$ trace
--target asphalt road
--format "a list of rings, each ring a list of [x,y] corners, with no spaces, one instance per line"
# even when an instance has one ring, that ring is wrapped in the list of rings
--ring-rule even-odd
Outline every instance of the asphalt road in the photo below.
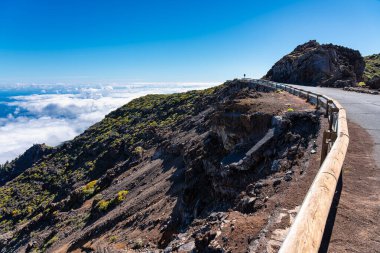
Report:
[[[345,91],[338,89],[332,88],[312,87],[293,85],[295,87],[329,96],[330,97],[339,101],[346,110],[348,118],[352,122],[356,123],[362,127],[372,136],[375,145],[374,150],[373,156],[378,165],[380,165],[380,95],[373,95],[353,92]]]

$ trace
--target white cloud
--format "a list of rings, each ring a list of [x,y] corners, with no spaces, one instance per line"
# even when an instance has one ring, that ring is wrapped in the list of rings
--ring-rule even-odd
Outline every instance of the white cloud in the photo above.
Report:
[[[16,107],[14,113],[10,114],[5,118],[0,118],[0,164],[13,159],[24,152],[27,148],[36,143],[45,143],[49,145],[55,146],[64,141],[72,139],[93,124],[99,121],[107,114],[111,111],[125,104],[133,99],[147,94],[158,93],[169,93],[180,92],[188,90],[207,88],[214,84],[200,84],[139,84],[124,86],[118,85],[73,87],[75,86],[60,87],[45,85],[42,88],[38,86],[39,90],[38,94],[12,97],[14,101],[6,103],[10,106]]]
[[[48,117],[42,117],[34,119],[24,117],[20,117],[1,127],[0,128],[0,162],[4,162],[7,160],[11,160],[20,154],[35,143],[46,143],[50,145],[57,145],[65,140],[71,139],[77,135],[78,133],[68,120],[62,119],[56,119]]]

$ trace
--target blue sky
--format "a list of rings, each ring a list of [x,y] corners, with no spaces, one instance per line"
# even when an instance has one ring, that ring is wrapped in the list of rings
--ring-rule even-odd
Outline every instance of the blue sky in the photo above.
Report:
[[[380,52],[380,0],[263,1],[243,0],[197,1],[164,0],[160,1],[98,0],[85,1],[73,0],[0,0],[0,84],[23,83],[111,83],[166,82],[201,82],[222,81],[247,74],[252,77],[261,77],[280,57],[294,49],[299,44],[315,38],[322,43],[334,43],[357,49],[366,55]]]

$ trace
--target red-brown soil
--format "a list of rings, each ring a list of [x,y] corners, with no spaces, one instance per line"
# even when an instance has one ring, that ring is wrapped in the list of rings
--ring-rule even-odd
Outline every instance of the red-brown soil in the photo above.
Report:
[[[328,252],[380,252],[380,169],[373,160],[373,142],[370,136],[365,130],[355,123],[349,122],[349,126],[350,142],[343,169],[342,178],[342,188],[331,238],[330,243],[328,248]]]

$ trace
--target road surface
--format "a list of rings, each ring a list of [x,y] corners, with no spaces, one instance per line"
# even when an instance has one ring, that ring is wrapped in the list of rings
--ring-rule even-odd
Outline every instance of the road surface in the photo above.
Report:
[[[378,165],[380,165],[380,95],[375,95],[353,92],[345,91],[341,89],[330,88],[314,87],[302,86],[296,85],[292,85],[292,86],[324,95],[325,95],[337,100],[346,109],[348,118],[351,121],[359,125],[363,128],[370,134],[373,139],[374,143],[374,152],[373,157]]]
[[[322,245],[320,252],[380,252],[380,194],[380,95],[374,95],[345,91],[338,89],[331,88],[309,87],[293,85],[295,87],[325,95],[337,100],[346,109],[349,121],[348,125],[350,137],[350,142],[343,167],[342,177],[342,181],[338,184],[336,196],[330,212],[332,215],[328,222],[332,228],[328,226],[325,232],[329,235]],[[373,143],[373,149],[371,149]]]

